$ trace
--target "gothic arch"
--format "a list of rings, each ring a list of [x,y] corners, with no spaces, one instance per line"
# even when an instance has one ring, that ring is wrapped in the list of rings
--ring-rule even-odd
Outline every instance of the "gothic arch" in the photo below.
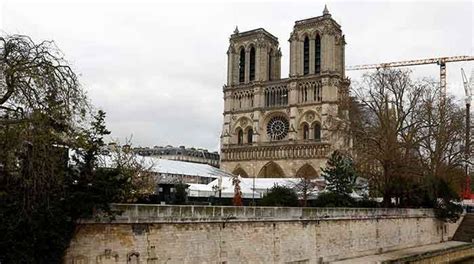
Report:
[[[263,125],[267,125],[265,124],[268,123],[268,122],[272,117],[281,115],[286,117],[289,121],[290,119],[290,118],[286,112],[282,111],[269,111],[271,112],[267,112],[267,114],[263,116],[262,121],[263,119]]]
[[[285,175],[281,167],[276,163],[272,161],[270,161],[262,167],[257,177],[262,178],[281,178],[285,177]]]
[[[248,177],[248,175],[246,171],[238,165],[232,172],[232,174],[236,175],[240,175],[242,177]]]
[[[248,129],[248,126],[252,126],[253,124],[252,120],[249,117],[243,116],[239,118],[238,118],[236,122],[235,122],[233,127],[232,130],[235,134],[240,129],[245,130],[243,129]]]
[[[298,37],[298,40],[302,42],[304,41],[306,37],[309,39],[311,39],[311,33],[307,31],[304,31],[300,33]]]
[[[238,65],[239,79],[239,83],[244,83],[245,81],[245,66],[247,62],[246,63],[245,53],[245,49],[242,45],[239,49],[239,56]]]
[[[310,126],[307,122],[303,121],[302,123],[301,121],[299,128],[298,126],[298,130],[300,137],[300,139],[308,140],[310,138],[309,135],[309,130]]]
[[[318,176],[318,174],[316,170],[309,164],[305,164],[297,171],[296,176],[298,178],[317,178]]]
[[[318,122],[314,122],[312,125],[313,129],[313,133],[314,133],[313,137],[315,141],[321,141],[321,124]]]
[[[250,81],[254,81],[256,76],[256,50],[254,46],[252,46],[254,45],[250,46],[249,57],[249,79]]]
[[[303,75],[308,75],[310,72],[310,45],[310,39],[308,35],[306,35],[303,40]]]
[[[316,122],[319,122],[321,118],[320,115],[320,114],[313,110],[307,110],[299,116],[298,121],[297,123],[299,127],[306,121],[311,126],[315,125],[312,123]],[[312,114],[312,118],[310,118],[311,116]]]
[[[250,52],[250,50],[253,46],[255,48],[257,46],[256,43],[255,43],[252,41],[251,41],[247,43],[245,47],[245,51],[248,52]]]

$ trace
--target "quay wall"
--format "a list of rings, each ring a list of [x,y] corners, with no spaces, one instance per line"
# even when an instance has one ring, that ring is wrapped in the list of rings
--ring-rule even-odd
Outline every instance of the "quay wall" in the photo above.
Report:
[[[65,255],[64,262],[69,264],[142,263],[226,263],[319,263],[358,256],[368,255],[398,249],[436,243],[448,240],[456,226],[443,223],[435,219],[432,210],[424,209],[301,208],[273,207],[191,206],[116,204],[112,207],[124,213],[112,220],[98,218],[80,221],[75,235]]]

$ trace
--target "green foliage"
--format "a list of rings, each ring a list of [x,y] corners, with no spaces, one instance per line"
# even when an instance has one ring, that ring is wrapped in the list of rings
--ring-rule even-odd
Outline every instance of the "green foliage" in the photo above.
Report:
[[[436,182],[437,186],[436,191],[437,189],[437,195],[438,199],[436,199],[435,214],[438,219],[446,222],[450,222],[455,223],[459,218],[463,211],[459,195],[454,191],[453,187],[449,185],[446,181],[442,179],[438,179]]]
[[[186,204],[187,200],[187,194],[186,190],[189,186],[187,184],[180,182],[175,185],[176,190],[175,197],[175,204],[177,204],[181,205]]]
[[[20,171],[4,170],[1,175],[0,218],[0,263],[60,263],[65,250],[68,246],[74,232],[76,220],[93,216],[93,212],[100,211],[110,216],[114,216],[109,207],[110,202],[120,202],[126,200],[131,189],[130,175],[120,168],[110,169],[97,168],[97,161],[100,147],[104,145],[103,136],[109,134],[104,125],[105,113],[99,111],[91,124],[91,128],[75,133],[77,140],[68,146],[77,153],[74,156],[75,166],[66,166],[66,146],[58,147],[56,138],[47,122],[42,116],[38,117],[30,128],[35,132],[25,149],[17,157],[21,162]]]
[[[298,206],[298,198],[296,193],[293,189],[283,186],[275,185],[264,195],[260,202],[261,206]]]
[[[344,155],[337,150],[332,153],[330,158],[328,159],[326,167],[322,169],[322,175],[325,179],[327,183],[326,189],[330,192],[335,193],[341,197],[348,196],[352,193],[356,186],[356,182],[357,176],[354,168],[352,159],[348,156]]]
[[[353,207],[356,205],[356,201],[350,196],[348,195],[344,195],[334,192],[324,192],[319,194],[315,200],[311,201],[311,206],[316,207]]]

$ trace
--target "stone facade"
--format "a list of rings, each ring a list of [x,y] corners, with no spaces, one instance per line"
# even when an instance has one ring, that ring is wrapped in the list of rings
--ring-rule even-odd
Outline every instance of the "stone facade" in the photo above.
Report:
[[[65,257],[65,263],[72,264],[113,263],[318,263],[322,260],[328,261],[435,243],[447,240],[453,226],[444,224],[436,220],[431,210],[403,209],[348,209],[253,207],[162,206],[150,205],[123,205],[118,208],[125,211],[124,215],[117,218],[113,223],[84,221],[80,224]]]
[[[347,135],[348,121],[348,113],[345,102],[347,102],[349,81],[345,76],[344,67],[344,55],[345,39],[340,26],[325,9],[322,16],[296,21],[290,37],[290,77],[284,79],[280,79],[281,53],[277,38],[262,28],[244,32],[235,31],[231,36],[228,57],[227,85],[223,87],[224,97],[224,120],[221,138],[221,169],[243,176],[272,177],[285,177],[318,176],[320,167],[324,165],[328,156],[334,149],[348,149],[351,143]]]

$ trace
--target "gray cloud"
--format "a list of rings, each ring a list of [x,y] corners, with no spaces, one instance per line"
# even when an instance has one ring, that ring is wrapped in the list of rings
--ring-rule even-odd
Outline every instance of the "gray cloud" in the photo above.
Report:
[[[282,77],[288,76],[289,45],[287,41],[295,20],[321,15],[323,3],[304,2],[298,3],[293,2],[173,3],[98,3],[56,2],[37,1],[33,2],[5,2],[0,9],[0,28],[5,32],[27,34],[37,40],[54,39],[81,76],[82,82],[94,104],[108,113],[107,123],[113,137],[121,140],[133,134],[133,144],[147,146],[171,144],[204,147],[214,150],[218,149],[223,107],[222,87],[226,79],[226,54],[229,36],[237,24],[242,31],[263,27],[279,38],[283,54]],[[473,2],[460,2],[419,2],[415,3],[334,2],[328,6],[334,18],[341,24],[347,40],[346,61],[348,65],[373,63],[442,56],[473,55]],[[459,96],[463,94],[459,69],[463,66],[469,73],[474,64],[470,63],[448,64],[448,80],[450,91]],[[437,77],[439,73],[436,65],[413,67],[415,77]],[[361,73],[347,72],[352,79],[357,80]]]

